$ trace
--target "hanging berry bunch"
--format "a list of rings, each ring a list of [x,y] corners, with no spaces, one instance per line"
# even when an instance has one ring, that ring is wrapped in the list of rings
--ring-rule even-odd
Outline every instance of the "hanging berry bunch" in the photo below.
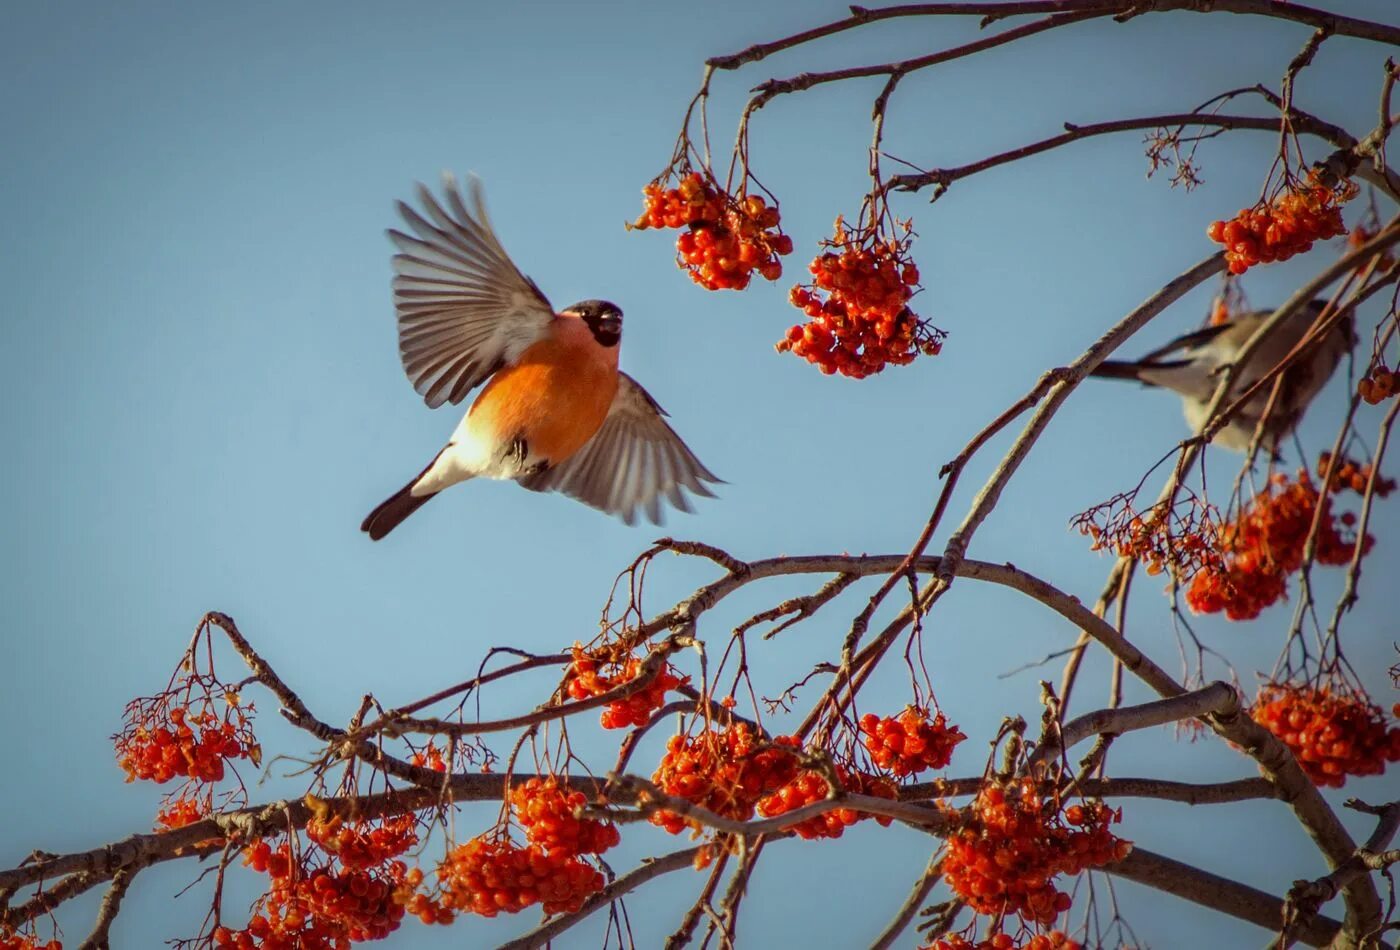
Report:
[[[871,712],[862,716],[859,725],[863,743],[876,765],[901,778],[929,769],[944,769],[949,764],[954,748],[967,737],[955,726],[948,726],[944,714],[940,712],[930,719],[926,711],[910,706],[897,717],[880,717]]]
[[[1334,514],[1331,493],[1319,494],[1306,469],[1300,469],[1292,482],[1283,472],[1271,476],[1269,486],[1244,506],[1235,521],[1220,528],[1220,564],[1208,564],[1193,577],[1187,593],[1187,603],[1196,614],[1224,612],[1230,620],[1250,620],[1286,595],[1286,578],[1300,568],[1315,515],[1320,518],[1314,553],[1315,562],[1333,566],[1350,562],[1355,542],[1349,531],[1356,519],[1350,512]],[[1368,534],[1362,540],[1362,553],[1369,551],[1375,540]]]
[[[34,934],[13,933],[0,930],[0,950],[63,950],[63,943],[59,940],[42,941]]]
[[[1251,716],[1288,746],[1309,778],[1318,786],[1341,788],[1349,776],[1381,775],[1388,763],[1400,761],[1400,727],[1389,723],[1383,710],[1371,701],[1364,690],[1342,682],[1304,683],[1269,683],[1262,688],[1249,711]]]
[[[1400,365],[1391,366],[1385,357],[1386,344],[1393,338],[1400,324],[1400,320],[1393,308],[1381,325],[1386,330],[1383,334],[1378,328],[1373,350],[1364,374],[1357,384],[1357,393],[1368,405],[1376,405],[1400,393]],[[1383,227],[1373,192],[1369,197],[1368,207],[1361,219],[1353,228],[1347,242],[1348,251],[1359,248],[1380,233]],[[1363,274],[1369,270],[1374,273],[1390,269],[1395,263],[1393,247],[1381,254],[1379,261],[1362,260],[1357,265],[1357,272]]]
[[[828,798],[829,786],[827,779],[816,771],[806,770],[757,804],[758,813],[764,817],[776,817]],[[845,829],[860,820],[872,817],[882,826],[889,826],[893,819],[882,815],[875,816],[846,807],[830,810],[788,826],[784,830],[792,831],[805,840],[841,837]],[[886,778],[852,770],[838,763],[834,768],[842,791],[893,800],[898,796],[894,784]]]
[[[472,913],[491,918],[501,913],[516,913],[538,903],[547,915],[577,911],[588,898],[604,887],[603,874],[590,864],[560,851],[548,851],[534,844],[522,847],[502,835],[490,834],[475,838],[451,850],[437,869],[437,878],[441,891],[437,903],[436,922],[451,923],[454,913]],[[427,909],[427,901],[417,905]]]
[[[949,837],[942,872],[952,891],[977,913],[997,918],[1015,913],[1026,923],[1047,926],[1071,906],[1072,898],[1054,885],[1059,874],[1073,875],[1126,857],[1133,845],[1113,835],[1109,827],[1121,819],[1121,813],[1093,800],[1063,808],[1058,793],[1042,788],[1027,777],[1005,785],[987,783],[962,816],[964,824]]]
[[[550,853],[571,856],[602,853],[619,843],[620,837],[616,824],[575,816],[587,803],[587,798],[582,792],[569,790],[552,777],[544,779],[533,777],[512,787],[510,799],[515,816],[526,830],[529,841]]]
[[[1044,934],[1026,933],[1019,936],[998,932],[976,941],[965,936],[956,934],[945,936],[925,946],[920,950],[1083,950],[1083,944],[1079,941],[1071,939],[1061,930],[1053,930]]]
[[[231,950],[279,950],[283,948],[340,948],[351,942],[384,939],[401,925],[416,882],[400,857],[417,843],[416,820],[411,814],[372,822],[345,822],[329,815],[310,821],[306,834],[311,843],[304,847],[295,835],[275,846],[263,838],[243,851],[244,864],[270,878],[270,888],[254,905],[248,925],[238,930],[219,925],[212,933],[213,947]]]
[[[776,281],[783,275],[780,257],[792,253],[792,239],[781,232],[779,208],[756,193],[747,192],[748,178],[735,195],[719,184],[709,169],[695,170],[684,162],[644,188],[644,212],[629,226],[633,229],[665,228],[681,230],[676,242],[677,265],[688,272],[693,281],[709,290],[746,289],[755,272],[768,281]]]
[[[1376,405],[1400,393],[1400,366],[1391,369],[1383,361],[1376,359],[1366,375],[1359,380],[1357,386],[1357,394],[1369,405]]]
[[[1328,491],[1334,495],[1349,489],[1357,494],[1364,494],[1373,476],[1374,469],[1372,463],[1359,463],[1344,456],[1331,475],[1331,479],[1328,483]],[[1397,482],[1393,479],[1376,476],[1373,492],[1377,497],[1386,498],[1395,488]],[[1324,451],[1320,454],[1316,470],[1319,479],[1326,479],[1331,462],[1331,452]]]
[[[1148,576],[1156,576],[1168,568],[1177,576],[1191,577],[1203,570],[1223,568],[1223,562],[1219,550],[1219,510],[1192,492],[1170,503],[1159,502],[1140,513],[1132,505],[1136,492],[1119,495],[1076,516],[1071,523],[1083,534],[1092,537],[1091,551],[1109,550],[1121,557],[1132,557],[1142,562]]]
[[[194,823],[206,818],[210,811],[198,799],[182,795],[164,804],[157,813],[156,822],[157,829],[174,830]]]
[[[852,230],[838,217],[833,237],[823,242],[824,252],[811,262],[812,283],[793,287],[789,300],[809,318],[806,323],[793,326],[775,348],[780,352],[791,352],[816,365],[823,373],[862,378],[880,372],[888,365],[907,365],[920,354],[937,355],[946,334],[915,314],[908,304],[919,288],[919,272],[908,251],[913,235],[908,222],[895,222],[879,202],[867,200],[861,224]]]
[[[443,751],[430,741],[421,750],[415,751],[409,757],[410,764],[422,768],[426,768],[441,773],[448,772],[448,763]]]
[[[572,651],[573,659],[567,674],[567,693],[577,701],[604,694],[637,678],[643,661],[629,654],[619,659],[605,648],[589,653],[576,643]],[[603,728],[614,729],[646,725],[654,711],[665,705],[665,694],[688,682],[690,677],[682,677],[668,664],[647,686],[629,696],[607,704],[600,718]],[[603,669],[612,669],[613,673],[603,673]]]
[[[1340,179],[1332,186],[1325,184],[1316,169],[1310,170],[1304,179],[1297,179],[1285,166],[1283,177],[1269,199],[1262,198],[1255,206],[1243,209],[1230,221],[1219,220],[1212,222],[1207,229],[1207,237],[1225,247],[1228,267],[1231,274],[1241,274],[1256,264],[1287,260],[1296,254],[1310,250],[1316,241],[1330,239],[1347,233],[1339,207],[1358,193],[1358,187],[1348,179]]]
[[[797,757],[787,748],[796,748],[799,743],[794,737],[780,737],[772,743],[765,742],[743,721],[724,728],[707,728],[693,735],[682,734],[671,737],[653,780],[667,794],[703,807],[723,817],[738,820],[750,820],[760,799],[774,792],[795,777],[798,769]],[[653,814],[650,820],[674,835],[680,833],[689,824],[682,816],[665,810]]]
[[[113,738],[119,764],[126,773],[128,782],[140,779],[163,784],[178,776],[200,783],[214,783],[223,779],[227,760],[246,759],[258,764],[261,752],[251,729],[252,706],[244,707],[235,692],[224,692],[216,699],[212,685],[193,677],[157,696],[135,700],[126,707],[124,730]]]
[[[493,917],[500,913],[516,913],[539,903],[547,915],[574,911],[604,886],[603,874],[585,857],[602,853],[620,842],[616,825],[578,815],[588,802],[584,793],[568,789],[567,780],[551,777],[534,777],[513,786],[507,801],[509,812],[525,830],[529,842],[522,846],[511,840],[507,823],[450,850],[436,870],[436,886],[430,890],[418,890],[423,878],[421,871],[408,872],[404,908],[425,923],[451,924],[461,912]]]
[[[408,851],[418,840],[416,820],[412,814],[392,816],[375,822],[361,821],[346,822],[340,816],[329,815],[325,818],[313,818],[306,826],[307,837],[336,859],[340,865],[353,870],[362,870],[375,867]]]

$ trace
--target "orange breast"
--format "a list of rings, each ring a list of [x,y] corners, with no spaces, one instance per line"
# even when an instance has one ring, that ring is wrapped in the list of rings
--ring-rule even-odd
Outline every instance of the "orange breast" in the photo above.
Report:
[[[516,364],[500,371],[492,377],[468,413],[468,427],[497,443],[524,437],[532,457],[543,457],[554,465],[570,457],[596,433],[608,413],[618,385],[618,371],[585,348],[557,339],[544,339],[527,349]]]

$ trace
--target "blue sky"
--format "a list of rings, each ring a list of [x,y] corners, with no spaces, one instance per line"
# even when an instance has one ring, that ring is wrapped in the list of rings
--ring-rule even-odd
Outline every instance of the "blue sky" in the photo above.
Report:
[[[11,507],[0,543],[0,710],[9,775],[1,789],[0,865],[32,851],[85,848],[147,826],[156,790],[122,784],[108,743],[127,699],[160,688],[203,611],[226,610],[326,720],[344,721],[367,690],[395,705],[464,677],[492,644],[548,651],[591,636],[612,578],[659,533],[706,540],[750,559],[785,553],[904,552],[926,519],[938,467],[1047,368],[1064,363],[1157,287],[1211,252],[1203,226],[1254,200],[1275,141],[1267,135],[1218,139],[1201,149],[1206,185],[1189,195],[1145,174],[1139,135],[1096,140],[962,182],[933,207],[906,196],[896,210],[915,217],[923,312],[951,334],[942,356],[860,382],[828,377],[770,347],[793,320],[785,281],[739,294],[704,293],[675,270],[668,236],[622,229],[640,208],[640,187],[663,167],[704,58],[840,16],[841,4],[241,4],[51,3],[12,8],[0,44],[0,119],[9,141],[0,199],[9,234],[1,261],[0,428],[9,451],[0,486]],[[379,545],[358,533],[361,517],[431,458],[458,420],[452,410],[427,411],[399,369],[389,291],[392,202],[446,169],[481,174],[503,243],[556,304],[605,296],[628,314],[622,365],[653,392],[699,457],[729,484],[663,529],[624,526],[570,500],[483,481],[449,492]],[[1084,26],[909,77],[891,102],[887,150],[923,166],[960,164],[1088,121],[1187,109],[1223,89],[1277,79],[1307,30],[1258,18],[1174,15]],[[1133,484],[1185,431],[1174,399],[1091,381],[1063,409],[973,544],[972,557],[1012,561],[1091,601],[1110,566],[1066,526],[1073,514]],[[756,877],[742,937],[751,945],[860,945],[895,911],[928,855],[925,839],[862,826],[836,844],[783,843]],[[928,656],[940,703],[971,737],[950,771],[972,775],[1001,715],[1035,711],[1037,674],[995,675],[1072,642],[1069,625],[1012,595],[960,583],[929,622]],[[836,85],[772,102],[753,122],[752,163],[782,201],[796,275],[837,212],[854,213],[863,192],[872,83]],[[1125,836],[1275,892],[1324,870],[1300,829],[1273,803],[1198,810],[1128,802]],[[745,90],[768,76],[901,58],[974,36],[976,24],[917,20],[878,25],[717,79],[711,117],[717,144],[728,141]],[[1333,38],[1298,85],[1298,103],[1361,134],[1372,126],[1384,49]],[[1395,612],[1375,586],[1397,567],[1400,507],[1381,504],[1360,607],[1348,620],[1349,655],[1387,705]],[[115,945],[141,947],[195,932],[204,910],[198,893],[170,899],[196,872],[170,866],[141,875],[114,933]],[[1138,933],[1155,946],[1258,940],[1259,932],[1123,883],[1118,894]],[[1176,743],[1164,732],[1119,743],[1112,764],[1119,773],[1225,780],[1253,772],[1218,742]],[[761,684],[774,694],[832,652],[863,597],[856,592],[755,659]],[[1200,624],[1246,680],[1270,666],[1290,610],[1276,607],[1251,625]],[[667,934],[700,882],[682,872],[630,902],[641,946]],[[1130,633],[1173,670],[1177,651],[1156,582],[1138,582]],[[402,930],[387,947],[486,945],[524,927],[521,919]],[[1251,275],[1244,286],[1258,305],[1275,304],[1332,256],[1322,251]],[[1137,353],[1199,323],[1213,285],[1177,305],[1127,347]],[[709,573],[669,558],[653,572],[649,607],[664,609]],[[1345,387],[1335,379],[1301,430],[1310,455],[1329,443]],[[728,624],[803,588],[778,582],[740,597],[708,630],[718,644]],[[951,512],[959,518],[1009,434],[969,468]],[[519,710],[538,702],[542,680],[489,694],[492,709]],[[300,755],[311,747],[273,722],[270,697],[262,719],[268,748]],[[616,866],[673,843],[645,831],[625,843]],[[1103,665],[1093,663],[1080,702],[1103,701]],[[95,904],[60,918],[76,944]],[[295,793],[279,765],[257,795]],[[1386,3],[1346,3],[1347,13],[1384,19]],[[830,894],[840,913],[810,913],[812,893]],[[490,805],[459,816],[459,827],[486,826]],[[884,688],[893,712],[907,700],[895,675]],[[1374,779],[1335,796],[1385,794]],[[595,924],[565,945],[594,945]]]

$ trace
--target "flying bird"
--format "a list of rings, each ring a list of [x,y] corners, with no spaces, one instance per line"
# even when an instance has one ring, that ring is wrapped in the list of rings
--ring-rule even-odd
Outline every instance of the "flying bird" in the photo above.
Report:
[[[537,285],[514,265],[491,227],[478,180],[472,177],[469,207],[452,176],[445,175],[442,201],[420,183],[417,190],[422,213],[400,201],[397,206],[408,230],[387,232],[395,245],[393,289],[402,364],[415,389],[431,408],[461,403],[474,388],[485,384],[445,446],[418,475],[364,518],[361,528],[377,541],[446,487],[474,478],[512,479],[532,491],[559,491],[632,524],[640,508],[654,524],[660,522],[663,497],[681,511],[692,510],[683,490],[713,498],[707,484],[721,482],[696,457],[665,420],[666,413],[638,382],[618,369],[623,312],[608,300],[585,300],[556,312]]]
[[[1206,422],[1207,410],[1223,372],[1258,328],[1272,315],[1272,310],[1243,313],[1230,320],[1183,335],[1137,361],[1104,361],[1090,373],[1095,376],[1135,380],[1148,385],[1172,390],[1182,396],[1184,415],[1195,432]],[[1355,341],[1349,314],[1303,357],[1283,372],[1281,387],[1265,426],[1263,444],[1271,451],[1296,426],[1311,400],[1316,396]],[[1327,303],[1315,299],[1299,309],[1265,339],[1239,371],[1224,405],[1228,404],[1288,356],[1307,335]],[[1236,451],[1246,451],[1268,404],[1273,386],[1265,384],[1214,437],[1214,443]]]

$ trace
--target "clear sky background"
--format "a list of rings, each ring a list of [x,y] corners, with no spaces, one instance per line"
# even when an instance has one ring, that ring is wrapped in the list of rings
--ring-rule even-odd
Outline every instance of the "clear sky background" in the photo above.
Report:
[[[227,610],[323,719],[343,723],[366,691],[397,705],[468,676],[491,644],[547,651],[590,637],[612,578],[659,533],[702,539],[742,555],[907,551],[934,499],[936,469],[1049,367],[1065,363],[1157,287],[1212,252],[1203,228],[1257,196],[1275,139],[1246,132],[1202,148],[1204,186],[1190,195],[1149,179],[1137,133],[1075,146],[960,183],[934,207],[906,196],[896,208],[916,218],[923,312],[950,333],[943,355],[860,382],[828,377],[770,347],[797,315],[785,302],[789,280],[736,294],[702,292],[673,267],[670,235],[626,232],[645,183],[662,169],[705,58],[840,16],[839,3],[254,3],[11,4],[0,39],[0,126],[5,132],[0,342],[0,494],[9,504],[0,541],[0,863],[92,846],[150,826],[157,789],[123,784],[109,745],[127,699],[160,689],[204,610]],[[427,411],[400,370],[389,291],[392,202],[446,169],[481,174],[503,243],[556,304],[605,296],[627,311],[623,363],[672,414],[675,426],[727,486],[662,529],[625,526],[570,500],[485,481],[448,492],[379,545],[357,531],[363,514],[430,460],[458,420],[454,410]],[[909,77],[891,103],[887,149],[922,166],[960,164],[1089,121],[1187,109],[1227,88],[1277,79],[1308,31],[1257,17],[1152,16],[1080,26]],[[972,557],[1011,561],[1091,601],[1111,564],[1067,526],[1073,514],[1130,486],[1186,431],[1174,398],[1092,380],[1063,409],[973,544]],[[746,946],[862,946],[896,910],[929,855],[927,838],[866,823],[835,843],[782,842],[756,874],[740,935]],[[1036,712],[1037,674],[996,675],[1071,643],[1076,631],[1034,604],[963,581],[940,605],[927,630],[929,664],[941,704],[970,736],[949,774],[974,774],[1002,715]],[[782,199],[796,277],[837,213],[854,213],[863,190],[872,82],[835,85],[771,103],[753,123],[753,167]],[[1275,892],[1326,869],[1301,830],[1275,802],[1202,809],[1128,801],[1123,833],[1144,845]],[[974,36],[975,22],[905,20],[862,30],[718,79],[711,119],[722,148],[746,89],[769,76],[912,56]],[[1346,622],[1350,657],[1389,706],[1400,502],[1381,503],[1359,609]],[[1373,127],[1384,49],[1332,38],[1299,83],[1298,103],[1361,134]],[[208,891],[172,898],[198,871],[185,863],[142,873],[112,934],[117,947],[147,947],[198,931]],[[1144,940],[1156,947],[1257,944],[1261,931],[1121,883],[1121,906]],[[1113,772],[1210,781],[1255,774],[1217,740],[1178,744],[1166,730],[1115,745]],[[771,696],[835,651],[863,597],[856,592],[755,657],[759,686]],[[1292,607],[1276,607],[1250,625],[1198,624],[1249,684],[1271,665]],[[628,902],[640,946],[658,946],[702,882],[680,871]],[[1158,582],[1138,580],[1130,635],[1173,671],[1178,654]],[[387,947],[485,946],[533,925],[522,917],[432,931],[406,924]],[[1251,300],[1271,306],[1332,258],[1336,246],[1248,276]],[[1168,311],[1127,347],[1135,354],[1201,322],[1213,283]],[[711,573],[668,557],[653,570],[648,607],[660,611]],[[811,587],[776,582],[741,596],[708,623],[713,644],[753,609]],[[1301,429],[1310,459],[1330,440],[1346,387],[1338,375]],[[295,755],[313,751],[305,737],[279,728],[270,697],[257,696],[266,748]],[[546,676],[487,694],[486,713],[530,708],[553,682]],[[969,470],[949,515],[955,524],[1011,433]],[[629,832],[615,867],[678,843],[644,829]],[[89,928],[97,893],[60,917],[73,946]],[[1079,710],[1105,699],[1106,666],[1090,664]],[[1328,796],[1395,797],[1394,775]],[[465,837],[488,824],[495,808],[483,804],[457,818]],[[281,762],[255,796],[296,794]],[[1395,20],[1391,4],[1334,3],[1359,16]],[[593,920],[560,945],[596,946],[602,924]],[[894,674],[882,688],[893,713],[908,697]],[[1363,431],[1373,433],[1381,411],[1363,409]]]

